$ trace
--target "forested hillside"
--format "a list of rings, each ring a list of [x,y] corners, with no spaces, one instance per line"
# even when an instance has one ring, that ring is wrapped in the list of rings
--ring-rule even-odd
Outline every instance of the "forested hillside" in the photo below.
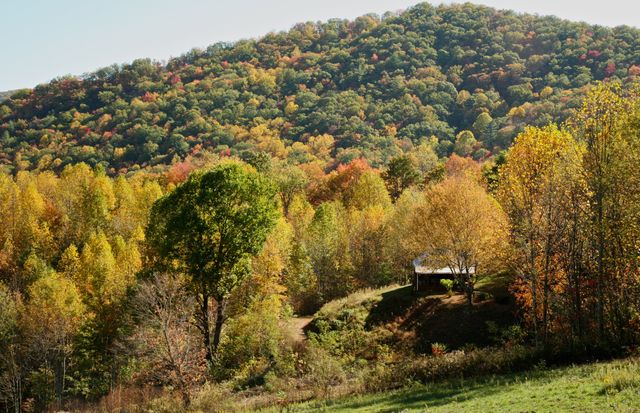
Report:
[[[319,162],[325,170],[364,156],[374,167],[384,165],[392,158],[414,150],[426,139],[441,157],[453,153],[483,159],[507,147],[524,125],[540,125],[564,120],[580,102],[591,81],[612,78],[626,82],[640,76],[640,31],[629,27],[608,28],[466,4],[435,7],[425,3],[399,14],[367,15],[357,19],[298,24],[288,32],[272,33],[260,39],[212,45],[205,50],[194,50],[165,64],[140,59],[128,65],[107,67],[80,77],[64,77],[28,90],[19,91],[0,105],[0,161],[8,172],[35,168],[61,170],[65,165],[82,161],[93,166],[101,163],[110,174],[166,163],[208,151],[224,156],[264,152],[295,164]]]
[[[15,90],[11,91],[0,91],[0,102],[1,102],[9,98],[9,97],[17,92],[18,91]]]
[[[398,15],[299,25],[287,32],[191,52],[164,65],[144,60],[19,91],[0,104],[0,412],[232,412],[271,407],[278,410],[305,400],[319,407],[339,397],[427,385],[431,393],[411,400],[430,403],[449,379],[461,388],[475,382],[483,384],[469,408],[486,399],[500,407],[507,405],[492,388],[508,388],[526,410],[539,392],[499,384],[529,368],[541,376],[552,365],[638,355],[640,332],[640,89],[640,30],[625,27],[612,29],[467,5],[433,7],[425,3]],[[579,392],[580,410],[636,407],[640,388],[637,361],[619,362],[592,376]],[[566,407],[572,396],[560,385],[552,400]],[[588,370],[576,369],[554,383],[563,383]],[[599,393],[590,400],[583,389]]]

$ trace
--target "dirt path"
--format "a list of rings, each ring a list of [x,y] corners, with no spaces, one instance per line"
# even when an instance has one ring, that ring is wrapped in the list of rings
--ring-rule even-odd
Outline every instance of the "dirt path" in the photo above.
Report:
[[[301,342],[307,339],[306,335],[304,331],[305,327],[313,320],[313,317],[294,317],[290,320],[289,329],[292,337],[296,342]]]

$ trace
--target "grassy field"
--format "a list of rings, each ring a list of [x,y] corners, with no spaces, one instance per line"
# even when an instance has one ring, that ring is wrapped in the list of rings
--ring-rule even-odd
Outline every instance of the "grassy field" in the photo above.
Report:
[[[506,412],[640,412],[640,361],[636,359],[545,370],[541,368],[528,373],[492,377],[481,380],[471,380],[419,386],[410,389],[380,394],[354,397],[333,402],[313,402],[292,406],[276,411],[299,412],[323,411],[330,412]]]

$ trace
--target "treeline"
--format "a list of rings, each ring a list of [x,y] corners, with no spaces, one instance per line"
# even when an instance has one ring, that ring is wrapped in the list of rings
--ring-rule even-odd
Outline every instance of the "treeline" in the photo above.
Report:
[[[635,346],[639,337],[640,274],[638,264],[640,193],[636,166],[640,156],[640,106],[637,90],[622,90],[618,84],[605,84],[597,87],[588,95],[580,111],[561,129],[551,126],[542,129],[528,128],[516,140],[501,168],[497,196],[510,219],[513,252],[512,267],[516,276],[514,290],[538,345],[579,348],[586,346]]]
[[[109,176],[153,165],[166,165],[205,152],[242,157],[259,150],[294,164],[320,163],[330,168],[364,157],[375,168],[433,138],[437,155],[444,157],[453,153],[481,160],[506,148],[526,124],[538,126],[564,121],[579,104],[591,82],[610,78],[630,83],[640,75],[640,31],[630,27],[606,28],[552,18],[518,14],[469,4],[434,7],[425,3],[399,14],[367,15],[356,19],[298,24],[287,32],[269,34],[260,39],[216,44],[204,50],[194,50],[165,64],[145,60],[104,68],[80,77],[64,77],[15,94],[0,105],[0,162],[9,173],[33,169],[62,171],[65,165],[84,162],[92,166],[103,165]]]
[[[451,269],[472,313],[476,286],[481,277],[498,274],[508,278],[526,331],[517,338],[538,350],[615,353],[638,344],[640,291],[638,257],[640,198],[635,166],[640,156],[640,102],[635,91],[610,82],[593,88],[580,110],[563,125],[525,128],[505,155],[484,163],[455,155],[439,162],[434,140],[395,158],[381,171],[360,157],[327,173],[317,165],[295,165],[260,151],[242,159],[210,158],[206,164],[176,163],[162,175],[147,171],[111,179],[101,167],[66,166],[61,173],[25,171],[0,175],[0,201],[3,226],[0,230],[0,407],[33,412],[84,400],[95,400],[125,385],[165,386],[179,392],[186,404],[204,383],[229,382],[236,388],[288,388],[319,383],[329,388],[344,367],[376,376],[394,361],[414,358],[413,350],[389,339],[389,331],[370,334],[348,312],[341,315],[344,332],[321,331],[305,346],[290,340],[286,320],[293,314],[311,314],[324,303],[363,288],[407,283],[412,272],[411,260],[426,253],[427,264]],[[531,359],[529,354],[513,350],[506,363]],[[477,364],[492,351],[473,353]],[[431,371],[428,377],[444,377],[444,372]],[[465,364],[464,351],[454,357]]]
[[[130,289],[137,284],[137,273],[142,269],[144,232],[149,208],[164,191],[157,182],[141,177],[111,179],[100,169],[94,171],[86,165],[68,166],[59,176],[51,172],[33,173],[22,172],[16,176],[0,175],[0,211],[2,226],[0,230],[0,376],[0,403],[13,411],[41,411],[49,401],[74,394],[88,397],[107,392],[114,383],[123,364],[114,350],[117,340],[125,334],[128,321],[127,299]]]
[[[177,163],[162,175],[141,171],[128,177],[109,178],[101,167],[91,168],[85,164],[65,167],[59,175],[52,172],[20,172],[14,176],[0,174],[1,221],[0,242],[0,405],[6,408],[42,410],[49,405],[62,406],[65,400],[94,400],[126,382],[170,384],[183,389],[211,376],[212,356],[206,364],[198,315],[206,315],[207,340],[213,339],[216,304],[225,300],[224,331],[215,364],[217,377],[227,378],[259,359],[272,358],[279,353],[284,330],[281,321],[293,313],[310,314],[325,302],[362,288],[407,282],[413,252],[407,241],[409,213],[424,199],[419,189],[442,178],[447,171],[471,170],[480,177],[480,166],[471,159],[455,157],[445,164],[439,163],[431,146],[425,144],[418,152],[392,161],[395,166],[382,174],[361,158],[326,174],[322,169],[293,166],[259,152],[246,161],[211,158],[208,164]],[[273,188],[275,211],[273,225],[246,262],[248,272],[234,273],[235,280],[222,288],[223,294],[207,296],[204,302],[212,310],[200,311],[203,294],[186,271],[159,264],[170,252],[158,248],[158,237],[150,244],[145,233],[179,206],[171,202],[150,222],[151,207],[165,195],[175,193],[203,170],[224,168],[235,165],[246,174],[262,176]],[[238,237],[251,233],[244,227],[238,227]],[[232,236],[231,243],[249,245],[252,237],[240,243]],[[206,255],[210,244],[200,243]],[[397,199],[394,205],[387,186]],[[223,199],[217,191],[213,199]],[[171,340],[166,348],[166,334]]]

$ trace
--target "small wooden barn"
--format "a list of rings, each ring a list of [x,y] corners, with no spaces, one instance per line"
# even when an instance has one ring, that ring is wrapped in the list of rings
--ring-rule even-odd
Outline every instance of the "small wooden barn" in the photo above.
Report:
[[[413,282],[413,291],[443,291],[446,289],[439,283],[443,279],[454,280],[454,272],[448,267],[439,268],[429,265],[427,254],[425,254],[413,260],[414,273]],[[471,267],[468,271],[472,274],[475,274],[475,267]]]

